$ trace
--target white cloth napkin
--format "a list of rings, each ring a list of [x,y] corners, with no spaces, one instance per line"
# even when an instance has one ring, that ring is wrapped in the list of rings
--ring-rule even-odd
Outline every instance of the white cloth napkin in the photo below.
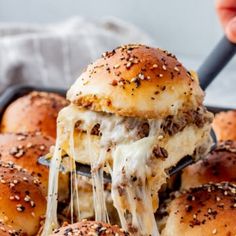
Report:
[[[93,21],[77,17],[58,24],[43,25],[23,24],[0,24],[0,93],[8,86],[12,84],[26,84],[42,86],[51,86],[63,88],[68,88],[79,75],[86,66],[100,56],[103,52],[114,48],[119,45],[132,42],[139,43],[153,44],[153,40],[146,34],[134,26],[126,22],[113,18],[105,18],[97,21]]]

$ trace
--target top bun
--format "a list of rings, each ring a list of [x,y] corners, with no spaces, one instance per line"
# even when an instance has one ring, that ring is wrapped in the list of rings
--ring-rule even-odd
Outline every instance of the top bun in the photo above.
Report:
[[[0,222],[4,224],[5,226],[13,229],[17,232],[21,232],[23,236],[24,234],[29,236],[34,235],[39,231],[46,209],[46,199],[44,195],[43,195],[39,186],[39,180],[31,175],[24,169],[19,166],[13,164],[12,162],[6,163],[0,161]],[[12,235],[18,235],[16,234],[9,234]]]
[[[23,230],[19,229],[21,230],[16,230],[10,225],[5,225],[4,223],[0,222],[0,235],[3,236],[25,236],[25,233],[21,231]]]
[[[1,129],[2,132],[11,132],[15,133],[24,132],[31,132],[40,131],[46,135],[56,138],[56,121],[58,113],[63,107],[67,105],[66,99],[59,95],[54,93],[38,92],[34,91],[24,96],[19,98],[9,105],[4,113],[2,118]]]
[[[80,107],[97,111],[113,113],[123,116],[139,117],[146,118],[161,118],[190,110],[194,110],[202,104],[204,94],[199,85],[198,79],[184,68],[180,62],[171,54],[163,50],[142,45],[131,44],[119,47],[112,51],[104,53],[102,57],[90,65],[86,70],[77,80],[67,93],[67,98],[73,103]]]
[[[222,112],[218,113],[215,117],[213,121],[213,128],[216,134],[218,140],[232,140],[236,141],[236,110],[232,111]]]
[[[44,195],[47,196],[48,192],[48,185],[49,167],[45,166],[38,163],[38,159],[43,156],[49,153],[51,147],[54,143],[54,139],[50,137],[43,135],[39,132],[33,133],[8,133],[0,134],[0,160],[4,162],[11,162],[15,164],[20,166],[28,171],[32,176],[37,177],[40,181],[40,186]],[[59,182],[60,180],[59,189],[59,201],[65,200],[69,194],[68,185],[69,187],[69,178],[67,174],[61,172],[59,176]]]
[[[65,236],[63,235],[78,236],[76,235],[83,236],[93,235],[106,236],[127,236],[130,234],[129,233],[120,228],[116,225],[111,225],[101,222],[83,220],[83,221],[70,225],[60,228],[54,231],[54,232],[55,233],[50,236],[56,235],[60,236],[58,235]]]
[[[236,215],[236,206],[235,202],[236,196],[236,185],[225,183],[219,184],[208,184],[195,188],[193,188],[182,194],[171,202],[168,207],[168,214],[166,224],[161,236],[178,236],[182,235],[191,236],[210,236],[214,235],[219,236],[224,236],[235,235],[236,231],[235,217]]]

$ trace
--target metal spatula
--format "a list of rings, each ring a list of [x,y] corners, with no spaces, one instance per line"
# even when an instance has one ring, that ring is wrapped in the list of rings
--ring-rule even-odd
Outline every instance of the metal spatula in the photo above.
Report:
[[[232,43],[225,37],[223,37],[216,46],[203,63],[197,71],[202,89],[206,90],[209,85],[226,65],[231,59],[234,55],[236,51],[236,45]],[[174,167],[169,170],[169,175],[173,175],[186,167],[194,162],[192,156],[187,156],[182,158],[180,162]],[[91,166],[79,163],[76,163],[76,173],[83,176],[91,177]],[[45,157],[40,157],[38,161],[41,164],[48,166],[50,166],[50,160],[43,158]],[[216,135],[212,129],[211,131],[211,135],[213,139],[214,143],[212,149],[214,149],[217,143]],[[111,183],[111,175],[104,173],[104,180]],[[63,167],[62,168],[63,171]]]

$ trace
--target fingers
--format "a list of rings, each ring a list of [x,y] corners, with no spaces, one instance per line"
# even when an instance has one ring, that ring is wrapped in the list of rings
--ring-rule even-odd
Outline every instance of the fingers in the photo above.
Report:
[[[216,0],[216,8],[229,8],[236,7],[236,1],[234,0]]]
[[[235,16],[236,16],[236,0],[217,0],[216,3],[216,9],[221,22],[224,27],[226,27],[226,26],[231,19]]]
[[[236,43],[236,17],[234,17],[234,18],[230,20],[225,29],[226,36],[227,36],[230,41]]]
[[[216,3],[216,8],[221,24],[222,24],[225,31],[226,35],[230,41],[236,43],[236,0],[217,0]]]

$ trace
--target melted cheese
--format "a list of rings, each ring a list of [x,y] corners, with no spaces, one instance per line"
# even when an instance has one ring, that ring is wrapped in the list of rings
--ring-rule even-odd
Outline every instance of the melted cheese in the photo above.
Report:
[[[50,164],[49,182],[48,191],[48,202],[47,207],[46,218],[43,232],[42,233],[43,236],[48,236],[57,226],[58,228],[57,213],[57,205],[58,185],[59,172],[61,161],[62,151],[60,147],[61,145],[60,141],[61,140],[57,139],[53,157]]]
[[[112,177],[112,196],[114,204],[119,214],[121,222],[123,228],[132,232],[132,235],[155,236],[159,235],[154,217],[154,213],[158,205],[158,198],[157,193],[161,186],[166,180],[167,176],[165,170],[174,165],[185,155],[191,155],[197,146],[200,146],[209,139],[209,127],[207,126],[203,129],[197,128],[193,125],[186,128],[172,137],[163,137],[163,131],[161,127],[162,120],[148,120],[150,129],[148,137],[139,139],[137,135],[138,119],[121,117],[114,115],[82,110],[71,104],[60,112],[58,120],[58,130],[55,151],[51,163],[49,182],[49,190],[46,222],[44,227],[43,236],[48,236],[57,225],[57,204],[58,174],[62,151],[67,153],[72,158],[70,169],[74,171],[74,161],[80,161],[82,155],[82,160],[89,159],[92,169],[93,197],[96,220],[101,221],[109,222],[106,206],[104,191],[103,176],[104,168],[109,169]],[[76,186],[71,185],[71,218],[75,213],[79,216],[79,212],[74,212],[74,209],[79,210],[78,194]],[[168,150],[169,156],[165,161],[160,158],[152,158],[153,147],[157,144]],[[100,124],[101,137],[91,135],[91,130],[96,124]],[[125,121],[131,123],[133,128],[128,130],[125,126]],[[80,122],[79,128],[81,131],[75,131],[75,126],[78,121]],[[73,174],[71,184],[78,180]],[[88,131],[85,135],[83,131]],[[77,208],[73,206],[76,204]]]
[[[156,143],[155,137],[148,137],[129,144],[123,144],[118,146],[114,151],[113,156],[112,187],[112,196],[114,203],[114,205],[118,211],[122,226],[133,233],[138,232],[139,235],[159,235],[158,233],[157,226],[155,221],[150,188],[148,182],[151,173],[150,166],[147,165],[149,159],[152,153],[153,148]]]
[[[99,156],[97,156],[93,149],[90,138],[91,136],[88,131],[88,143],[87,147],[91,162],[92,175],[93,195],[93,200],[95,208],[95,219],[98,221],[109,222],[108,213],[107,215],[105,196],[104,190],[103,173],[103,167],[106,155],[106,151],[103,147],[100,152]]]

